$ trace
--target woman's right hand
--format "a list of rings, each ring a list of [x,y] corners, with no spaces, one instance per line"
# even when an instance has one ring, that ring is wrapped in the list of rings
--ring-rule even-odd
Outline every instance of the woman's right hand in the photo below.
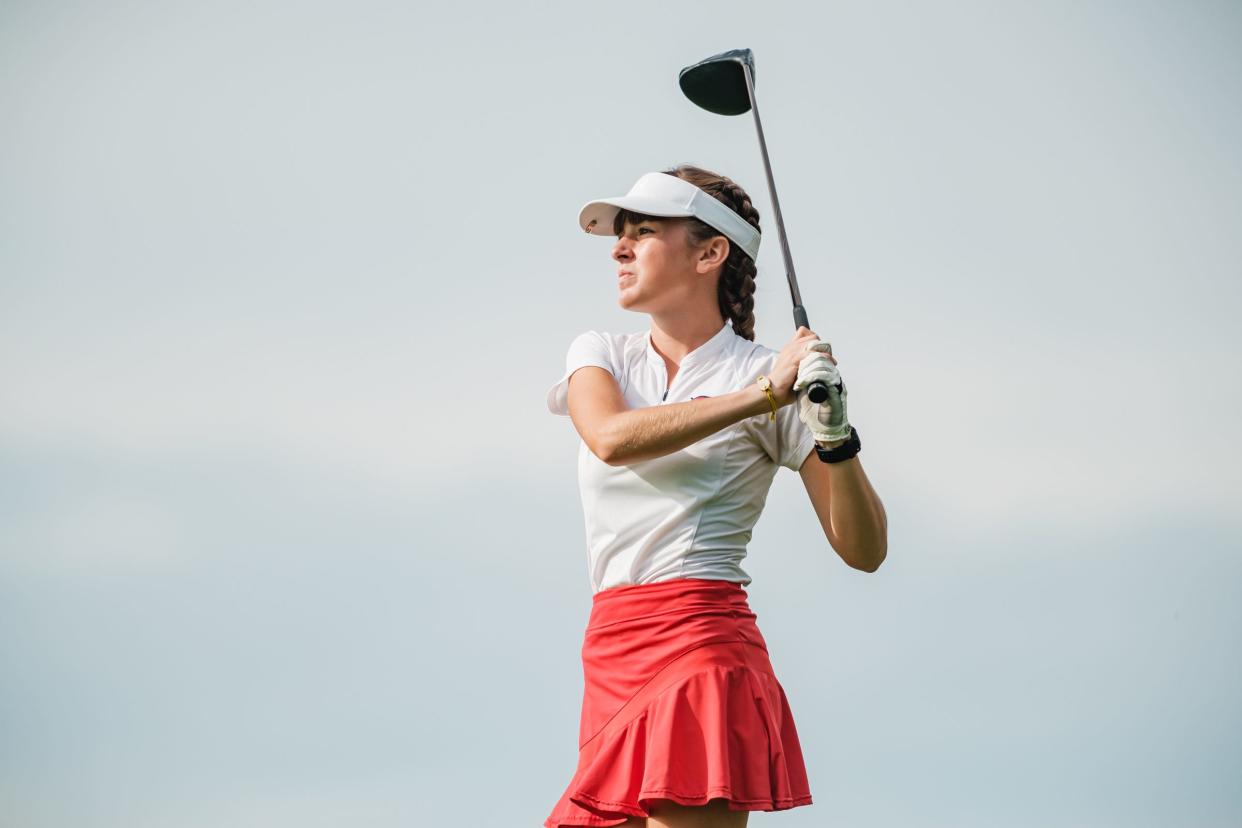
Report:
[[[819,336],[806,327],[802,326],[797,329],[794,336],[780,351],[769,375],[772,385],[772,390],[779,406],[783,407],[795,401],[797,396],[793,389],[799,370],[800,363],[807,355],[807,345],[819,341]],[[830,355],[826,355],[835,365],[837,360]]]

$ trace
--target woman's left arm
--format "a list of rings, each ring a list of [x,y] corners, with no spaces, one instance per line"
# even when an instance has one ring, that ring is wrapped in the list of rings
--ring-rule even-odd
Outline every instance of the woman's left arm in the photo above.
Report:
[[[813,450],[800,465],[799,472],[827,539],[834,550],[852,568],[868,572],[875,572],[885,559],[887,550],[887,521],[884,507],[865,474],[858,456],[835,463],[822,462]],[[831,346],[805,327],[800,327],[795,336],[780,352],[771,370],[772,383],[779,391],[776,396],[781,405],[795,403],[798,408],[798,415],[820,445],[828,449],[840,445],[851,432],[847,410],[848,395],[831,352]],[[829,392],[828,399],[820,404],[810,403],[807,390],[816,381],[824,382]]]
[[[836,463],[824,463],[813,450],[801,465],[799,472],[828,542],[846,564],[861,571],[875,572],[887,556],[887,520],[883,504],[868,480],[858,456]]]

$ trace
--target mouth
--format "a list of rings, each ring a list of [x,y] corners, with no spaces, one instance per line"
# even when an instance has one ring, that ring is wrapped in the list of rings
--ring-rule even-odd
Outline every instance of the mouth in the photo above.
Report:
[[[619,272],[619,284],[624,284],[636,278],[634,274],[627,272]]]

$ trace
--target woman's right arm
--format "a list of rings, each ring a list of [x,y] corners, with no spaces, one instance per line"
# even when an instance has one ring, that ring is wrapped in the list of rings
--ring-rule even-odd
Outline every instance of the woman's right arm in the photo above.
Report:
[[[610,372],[597,366],[586,366],[575,371],[569,380],[567,402],[571,419],[586,445],[599,459],[610,465],[623,465],[664,456],[682,449],[721,429],[747,418],[772,412],[767,396],[756,383],[727,394],[677,403],[630,409],[625,401],[616,380]],[[780,407],[796,399],[792,389],[805,343],[817,336],[803,327],[780,353],[771,370],[772,390]]]
[[[683,402],[633,409],[628,406],[613,375],[605,369],[595,366],[586,366],[576,371],[569,380],[567,401],[571,419],[586,445],[599,459],[610,465],[626,465],[671,454],[739,421],[771,410],[766,394],[756,384],[728,394]]]

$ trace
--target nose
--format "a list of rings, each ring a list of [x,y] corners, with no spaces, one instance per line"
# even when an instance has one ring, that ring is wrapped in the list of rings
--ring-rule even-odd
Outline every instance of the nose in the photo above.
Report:
[[[612,249],[612,256],[616,261],[621,262],[627,261],[633,257],[631,242],[627,237],[621,235],[617,240]]]

